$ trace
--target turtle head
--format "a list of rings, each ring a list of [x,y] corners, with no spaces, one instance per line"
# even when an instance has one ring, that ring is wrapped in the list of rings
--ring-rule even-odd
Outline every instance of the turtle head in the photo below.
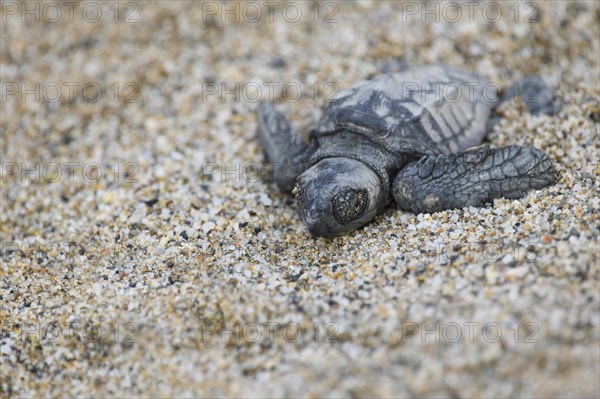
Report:
[[[368,166],[363,162],[348,158],[338,158],[323,159],[300,175],[294,191],[301,216],[311,234],[315,236],[336,236],[356,229],[366,224],[376,215],[382,200],[382,185],[379,176]]]

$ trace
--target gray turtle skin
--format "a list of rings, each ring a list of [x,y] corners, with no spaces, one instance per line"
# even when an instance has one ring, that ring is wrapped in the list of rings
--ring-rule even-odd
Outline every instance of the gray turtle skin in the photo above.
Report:
[[[492,112],[500,101],[496,87],[474,74],[449,66],[425,66],[398,73],[384,74],[357,84],[337,94],[325,109],[322,118],[310,133],[308,143],[291,125],[287,119],[267,102],[261,102],[257,110],[257,135],[268,162],[273,164],[273,179],[282,192],[294,192],[301,216],[313,236],[334,236],[346,233],[365,225],[394,201],[399,209],[417,213],[484,205],[498,198],[520,198],[529,190],[542,188],[555,182],[556,174],[547,155],[534,148],[517,146],[494,148],[487,144],[476,147],[485,137]],[[541,89],[528,105],[530,112],[539,113],[553,109],[548,89],[538,85]]]

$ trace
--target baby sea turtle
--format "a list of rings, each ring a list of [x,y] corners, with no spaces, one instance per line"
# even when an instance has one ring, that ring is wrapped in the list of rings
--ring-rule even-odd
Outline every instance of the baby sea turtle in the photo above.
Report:
[[[355,85],[333,97],[316,127],[312,129],[307,143],[292,127],[287,119],[267,102],[261,102],[257,111],[257,134],[268,162],[273,164],[273,179],[282,191],[295,193],[301,216],[312,236],[335,236],[354,230],[368,223],[394,200],[398,208],[415,213],[428,213],[470,206],[481,206],[500,197],[513,199],[523,197],[528,190],[542,188],[555,182],[556,174],[548,156],[534,148],[513,145],[496,149],[487,144],[478,146],[484,138],[492,110],[500,101],[496,86],[471,73],[449,66],[424,66],[402,72],[384,74]],[[534,80],[536,93],[529,109],[532,113],[551,112],[552,105],[548,90],[540,87],[541,79]]]

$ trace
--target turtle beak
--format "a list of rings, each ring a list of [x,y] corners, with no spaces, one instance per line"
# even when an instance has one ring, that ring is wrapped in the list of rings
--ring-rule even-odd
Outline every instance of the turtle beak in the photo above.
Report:
[[[333,234],[331,229],[324,227],[324,224],[314,219],[305,219],[305,223],[308,230],[312,236],[317,237],[335,236],[337,234]]]
[[[312,235],[318,237],[327,236],[332,234],[332,230],[327,221],[327,216],[331,211],[331,203],[320,198],[309,198],[302,196],[298,196],[297,199],[300,214],[307,228]]]
[[[338,235],[336,226],[331,217],[332,211],[332,204],[329,195],[325,194],[325,190],[316,190],[312,184],[304,185],[301,183],[295,188],[296,201],[300,215],[311,235],[318,237]]]

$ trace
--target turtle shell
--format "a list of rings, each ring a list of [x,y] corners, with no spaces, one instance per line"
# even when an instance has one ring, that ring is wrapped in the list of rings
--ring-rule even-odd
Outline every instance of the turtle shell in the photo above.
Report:
[[[317,126],[310,133],[320,142],[320,154],[328,153],[328,147],[339,147],[341,140],[346,141],[346,151],[361,151],[361,146],[355,143],[348,147],[348,133],[359,136],[358,143],[365,140],[389,153],[413,156],[458,152],[480,143],[486,133],[486,125],[492,109],[498,102],[497,85],[488,82],[477,75],[455,68],[444,66],[424,66],[398,73],[380,75],[370,80],[359,83],[339,93],[331,100]]]

